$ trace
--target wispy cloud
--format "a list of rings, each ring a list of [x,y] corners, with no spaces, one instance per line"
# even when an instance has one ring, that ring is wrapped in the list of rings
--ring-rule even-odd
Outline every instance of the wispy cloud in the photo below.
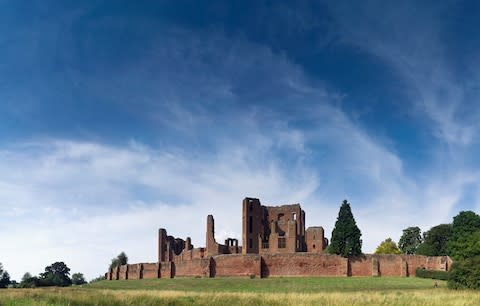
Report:
[[[193,154],[173,148],[155,148],[133,141],[122,147],[88,142],[53,140],[21,144],[0,150],[0,201],[5,204],[0,212],[3,218],[10,218],[0,232],[2,244],[8,246],[2,253],[2,260],[16,278],[27,270],[34,273],[52,261],[63,259],[76,271],[81,271],[92,277],[105,269],[109,259],[122,250],[126,251],[132,261],[155,261],[155,237],[157,228],[165,226],[171,234],[182,237],[191,236],[197,246],[204,245],[205,215],[213,213],[216,218],[217,239],[221,240],[227,236],[240,238],[241,222],[240,200],[246,196],[260,197],[264,204],[293,203],[300,202],[307,213],[307,225],[323,225],[328,237],[334,224],[340,200],[346,197],[352,202],[355,216],[364,235],[364,250],[370,252],[386,235],[398,238],[401,228],[412,223],[431,225],[445,221],[449,216],[448,207],[460,197],[445,190],[440,195],[436,186],[431,186],[431,198],[424,199],[416,183],[404,175],[399,158],[352,124],[341,111],[331,108],[316,109],[315,118],[321,119],[311,133],[279,127],[276,131],[252,129],[253,133],[245,135],[235,143],[224,140],[218,141],[226,145],[212,153]],[[329,148],[322,163],[317,162],[323,153],[317,153],[318,145]],[[287,160],[282,152],[296,148],[293,160]],[[436,210],[438,195],[445,196],[442,210]],[[432,221],[427,221],[419,216],[428,213]],[[31,249],[38,250],[38,256],[31,258]],[[21,245],[15,241],[30,241]]]
[[[14,149],[2,151],[0,186],[0,195],[2,219],[11,221],[4,222],[1,232],[2,244],[8,246],[2,253],[3,264],[20,269],[30,269],[34,272],[50,261],[62,259],[69,262],[74,270],[79,269],[91,276],[105,269],[107,260],[121,250],[126,250],[133,260],[155,260],[155,235],[157,227],[166,227],[170,233],[183,237],[190,235],[197,245],[204,245],[204,217],[211,212],[217,216],[217,234],[232,233],[239,238],[240,220],[240,202],[245,195],[259,196],[266,200],[279,199],[291,202],[301,201],[315,190],[317,184],[316,175],[304,167],[300,167],[292,178],[276,157],[269,154],[264,148],[230,147],[214,156],[191,157],[155,150],[133,143],[123,148],[119,148],[96,144],[64,141],[53,141],[45,143],[22,145],[23,154]],[[251,158],[251,154],[267,154],[269,158],[261,161]],[[39,250],[40,255],[31,258],[31,249]],[[23,272],[9,269],[17,277]],[[14,241],[30,241],[20,245]],[[84,260],[97,257],[101,260]]]
[[[474,105],[465,98],[470,89],[455,72],[455,63],[449,59],[452,55],[449,51],[448,30],[445,26],[443,14],[451,8],[447,3],[440,3],[434,7],[425,7],[407,2],[386,6],[382,2],[371,1],[365,4],[354,5],[355,9],[349,5],[332,5],[331,9],[339,26],[339,30],[342,42],[359,46],[364,50],[375,55],[393,67],[394,71],[405,81],[405,92],[409,97],[415,111],[426,115],[432,123],[426,125],[436,137],[452,145],[467,145],[477,141],[475,132],[479,129],[478,120],[478,113]]]

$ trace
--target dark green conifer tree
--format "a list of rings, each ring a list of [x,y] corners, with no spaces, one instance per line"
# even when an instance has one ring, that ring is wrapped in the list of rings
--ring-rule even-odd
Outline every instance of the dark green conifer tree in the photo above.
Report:
[[[344,257],[360,255],[362,253],[361,249],[362,243],[360,229],[357,227],[356,222],[351,211],[350,204],[347,200],[344,200],[341,205],[335,227],[332,233],[331,242],[328,249],[329,253],[340,255]]]

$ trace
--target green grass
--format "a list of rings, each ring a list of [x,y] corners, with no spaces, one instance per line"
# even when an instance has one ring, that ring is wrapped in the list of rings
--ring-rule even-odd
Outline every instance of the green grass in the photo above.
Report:
[[[263,292],[267,293],[282,292],[312,293],[316,292],[351,291],[392,290],[431,289],[434,283],[431,279],[390,277],[319,277],[287,277],[283,278],[265,278],[261,279],[235,278],[207,278],[203,279],[189,278],[138,280],[102,281],[88,285],[88,288],[123,290],[131,290],[135,289],[150,290],[166,290],[181,291],[204,292]],[[442,281],[438,281],[439,287],[446,287],[446,283]]]
[[[375,277],[355,278],[338,277],[324,278],[310,278],[269,278],[265,279],[225,278],[201,279],[191,278],[117,281],[103,281],[88,285],[66,288],[8,289],[0,290],[0,306],[28,305],[39,306],[78,306],[163,305],[323,305],[432,305],[479,305],[480,293],[473,291],[456,291],[447,289],[444,281],[438,281],[439,288],[433,288],[434,280],[415,278]]]

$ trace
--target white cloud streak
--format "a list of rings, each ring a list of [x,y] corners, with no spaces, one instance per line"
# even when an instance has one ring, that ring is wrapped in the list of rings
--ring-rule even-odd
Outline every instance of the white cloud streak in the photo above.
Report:
[[[443,13],[451,8],[445,3],[439,3],[435,7],[426,9],[419,5],[406,2],[385,6],[382,2],[371,1],[360,4],[353,9],[351,5],[332,5],[331,9],[339,26],[339,31],[344,43],[358,46],[389,64],[408,86],[405,90],[409,95],[415,110],[424,114],[432,121],[431,131],[434,135],[451,146],[468,145],[477,141],[475,132],[479,129],[478,120],[478,113],[474,108],[465,113],[465,108],[472,106],[465,96],[469,89],[462,82],[452,71],[454,67],[449,59],[448,44],[442,37],[442,31],[446,32]]]
[[[326,119],[311,133],[287,129],[249,134],[236,145],[230,144],[214,153],[209,152],[204,155],[181,153],[177,150],[159,150],[133,141],[122,147],[87,142],[51,140],[21,144],[0,150],[0,187],[1,219],[6,220],[0,229],[1,260],[16,279],[27,271],[38,274],[44,266],[54,261],[63,260],[75,271],[81,271],[91,278],[104,271],[110,259],[123,250],[130,256],[131,262],[156,261],[156,230],[164,226],[170,234],[181,237],[191,236],[195,245],[204,246],[205,216],[213,213],[216,219],[217,239],[222,240],[228,235],[240,238],[241,224],[241,200],[246,196],[259,197],[264,204],[289,203],[301,202],[307,214],[307,225],[323,225],[329,238],[335,220],[339,204],[343,197],[350,199],[358,223],[363,233],[364,250],[370,252],[387,235],[397,239],[402,229],[412,223],[431,226],[448,220],[450,206],[461,196],[446,189],[439,193],[440,186],[431,185],[427,198],[423,198],[420,188],[402,173],[401,161],[395,155],[376,143],[349,121],[343,113],[331,108],[319,108],[315,114]],[[334,163],[329,167],[310,158],[313,144],[325,144],[332,147],[325,164]],[[291,150],[293,146],[298,147],[296,160],[292,166],[283,160],[282,150]],[[441,210],[436,209],[439,194],[443,200]],[[364,189],[356,192],[353,184],[357,183]],[[429,221],[419,217],[424,213],[429,215]],[[352,182],[345,181],[346,176],[352,178]]]

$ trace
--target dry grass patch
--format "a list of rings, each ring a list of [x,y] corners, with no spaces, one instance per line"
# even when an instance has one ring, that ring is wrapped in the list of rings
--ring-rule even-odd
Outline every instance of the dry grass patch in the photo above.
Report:
[[[53,305],[106,305],[110,306],[117,305],[355,305],[472,305],[477,305],[480,300],[480,293],[469,291],[453,291],[446,289],[398,291],[338,292],[306,293],[260,293],[238,292],[220,292],[214,293],[210,292],[172,291],[136,290],[121,290],[69,288],[57,288],[53,289],[42,289],[6,290],[0,291],[0,305]]]

